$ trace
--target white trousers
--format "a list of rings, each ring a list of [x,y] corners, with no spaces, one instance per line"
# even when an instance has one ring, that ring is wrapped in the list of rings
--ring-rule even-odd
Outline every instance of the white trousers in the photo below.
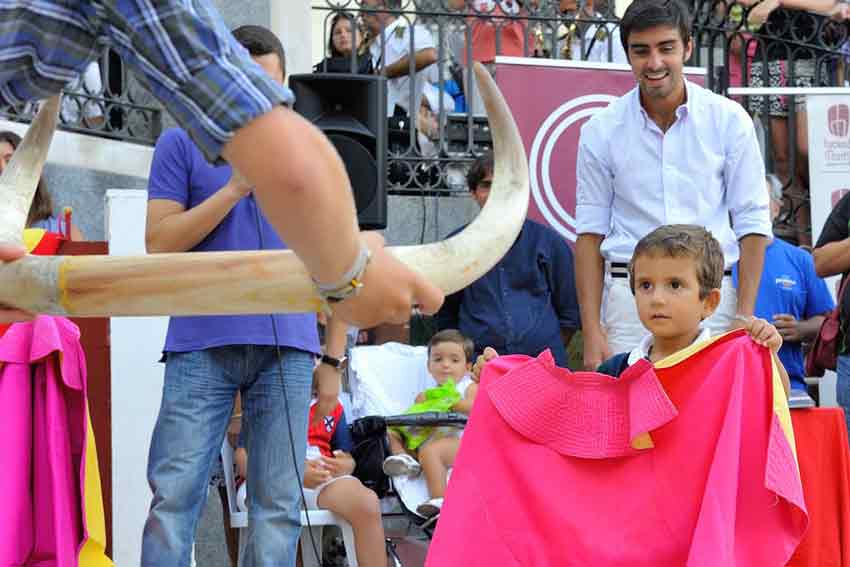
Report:
[[[610,273],[606,273],[602,300],[601,321],[603,329],[607,332],[608,342],[612,354],[628,352],[637,347],[640,341],[648,332],[639,319],[635,300],[629,286],[629,278],[612,277]],[[724,276],[721,288],[721,301],[715,313],[701,324],[710,329],[714,335],[728,331],[737,311],[737,293],[732,284],[732,276]]]

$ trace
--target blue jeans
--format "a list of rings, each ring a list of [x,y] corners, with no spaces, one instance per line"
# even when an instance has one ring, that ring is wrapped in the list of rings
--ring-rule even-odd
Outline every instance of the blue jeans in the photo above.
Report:
[[[850,432],[850,355],[838,355],[837,360],[836,372],[837,376],[836,392],[838,404],[844,409],[846,424]]]
[[[243,437],[248,454],[248,505],[250,509],[245,552],[240,564],[246,567],[275,566],[294,566],[300,527],[300,500],[301,470],[305,457],[309,406],[314,355],[300,350],[281,348],[283,378],[280,374],[275,346],[236,345],[183,353],[171,353],[167,355],[162,403],[151,441],[148,466],[148,481],[154,495],[143,535],[141,566],[146,567],[188,567],[197,525],[206,499],[211,468],[220,451],[237,392],[242,391]],[[284,386],[289,409],[289,424],[284,403]],[[290,423],[294,449],[290,445]]]

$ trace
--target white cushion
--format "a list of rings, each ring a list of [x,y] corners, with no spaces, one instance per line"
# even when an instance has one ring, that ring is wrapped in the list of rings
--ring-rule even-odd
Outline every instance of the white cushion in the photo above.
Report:
[[[352,395],[352,403],[349,421],[368,415],[393,415],[402,413],[412,404],[419,393],[437,384],[427,371],[427,348],[423,346],[412,346],[400,343],[390,342],[382,345],[356,347],[351,350],[349,382]]]

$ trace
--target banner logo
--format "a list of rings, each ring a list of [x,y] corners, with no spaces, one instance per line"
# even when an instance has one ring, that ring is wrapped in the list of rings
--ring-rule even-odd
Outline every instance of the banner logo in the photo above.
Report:
[[[572,126],[579,127],[584,120],[589,118],[619,97],[603,94],[593,94],[576,97],[556,108],[543,122],[537,131],[533,140],[529,156],[530,185],[532,197],[537,207],[550,226],[566,238],[574,242],[576,238],[575,228],[576,224],[575,218],[565,210],[556,195],[555,184],[566,183],[570,181],[558,179],[553,180],[550,173],[554,147],[562,135]]]
[[[850,171],[850,106],[844,103],[831,104],[826,109],[826,128],[822,133],[823,147],[823,161],[824,171],[831,172],[841,172]]]
[[[850,133],[850,107],[846,104],[836,104],[828,107],[827,114],[828,132],[832,137],[841,138],[847,138]]]

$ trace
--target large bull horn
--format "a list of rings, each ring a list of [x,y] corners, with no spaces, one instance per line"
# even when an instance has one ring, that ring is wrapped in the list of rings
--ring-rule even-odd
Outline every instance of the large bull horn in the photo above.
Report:
[[[303,263],[290,251],[159,254],[134,257],[87,256],[26,257],[0,266],[0,303],[32,312],[72,316],[129,316],[230,314],[318,311],[322,305]],[[390,248],[391,252],[413,269],[423,274],[448,294],[463,288],[483,275],[507,252],[521,229],[528,205],[528,174],[525,154],[518,130],[505,102],[487,71],[476,63],[475,71],[488,113],[495,151],[495,168],[493,185],[489,199],[478,217],[462,232],[450,239],[426,245]],[[5,239],[20,239],[21,221],[11,227],[3,226]],[[4,170],[0,185],[3,191],[19,193],[8,185],[13,182]],[[31,174],[26,182],[32,184],[38,181],[38,175]],[[28,134],[24,146],[37,136]],[[17,173],[14,182],[24,181]],[[0,203],[8,198],[0,193]]]
[[[60,97],[57,95],[47,100],[41,107],[36,118],[26,133],[22,142],[5,168],[0,179],[0,242],[21,243],[29,211],[47,155],[50,142],[56,127]]]

